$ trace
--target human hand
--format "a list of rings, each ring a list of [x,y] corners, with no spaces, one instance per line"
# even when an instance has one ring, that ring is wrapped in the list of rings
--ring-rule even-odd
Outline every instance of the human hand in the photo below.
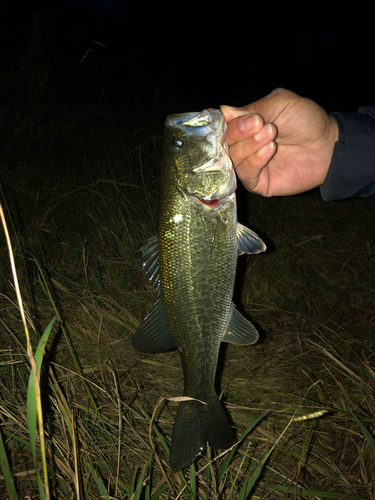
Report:
[[[304,98],[288,90],[278,88],[263,98],[240,109],[230,106],[222,106],[221,109],[228,124],[226,138],[232,160],[239,178],[248,190],[266,196],[274,196],[291,195],[303,192],[323,184],[325,180],[331,160],[335,143],[338,139],[338,126],[336,120],[325,112],[320,106],[310,99]]]

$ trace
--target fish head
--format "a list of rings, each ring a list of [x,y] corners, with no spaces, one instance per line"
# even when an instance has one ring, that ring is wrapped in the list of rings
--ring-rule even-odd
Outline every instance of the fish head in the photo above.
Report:
[[[205,204],[214,206],[219,201],[224,199],[233,194],[236,188],[236,177],[225,139],[226,123],[223,114],[218,110],[205,110],[199,113],[194,112],[170,115],[166,118],[164,145],[164,166],[168,171],[167,176],[177,182],[178,189],[191,198],[197,198]]]

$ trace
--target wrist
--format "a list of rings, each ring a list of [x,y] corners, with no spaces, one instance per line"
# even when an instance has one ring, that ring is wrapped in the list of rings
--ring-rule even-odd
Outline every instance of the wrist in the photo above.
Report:
[[[336,142],[338,142],[339,138],[339,127],[336,119],[331,115],[330,116],[331,125],[332,149],[333,149]]]

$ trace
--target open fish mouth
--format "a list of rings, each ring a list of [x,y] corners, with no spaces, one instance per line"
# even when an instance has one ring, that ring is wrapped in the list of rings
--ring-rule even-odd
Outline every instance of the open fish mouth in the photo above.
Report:
[[[213,207],[217,205],[222,200],[217,199],[207,200],[202,199],[204,198],[197,197],[200,202],[208,206],[213,206]]]
[[[202,203],[205,206],[213,209],[216,208],[217,208],[223,204],[225,200],[226,196],[225,198],[216,199],[212,199],[206,200],[205,199],[198,196],[194,197],[197,198],[201,204]]]
[[[198,208],[207,212],[212,212],[212,214],[218,213],[227,202],[229,201],[233,202],[233,195],[227,195],[219,197],[207,198],[195,194],[193,195],[188,195],[190,202]]]

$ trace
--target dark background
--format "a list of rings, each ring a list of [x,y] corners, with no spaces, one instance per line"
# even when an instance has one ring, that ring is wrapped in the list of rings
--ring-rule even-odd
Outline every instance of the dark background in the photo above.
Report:
[[[50,81],[55,85],[69,84],[72,97],[83,91],[82,99],[88,96],[93,88],[98,86],[98,69],[110,101],[123,105],[126,100],[141,100],[149,110],[154,101],[153,113],[161,118],[170,112],[181,112],[228,104],[239,105],[248,103],[278,86],[282,86],[315,100],[328,111],[355,111],[359,105],[373,102],[372,58],[374,43],[366,28],[328,23],[320,12],[296,13],[288,19],[287,8],[279,13],[266,5],[261,13],[253,11],[251,4],[228,4],[226,11],[213,3],[206,16],[200,4],[182,3],[167,7],[157,2],[151,4],[121,0],[87,0],[71,2],[67,0],[0,0],[1,72],[5,73],[16,64],[28,41],[33,17],[37,13],[44,39],[46,56],[51,66]],[[262,21],[273,14],[274,23]],[[93,48],[82,64],[82,59],[89,48]],[[106,46],[92,45],[92,41],[99,42]]]

